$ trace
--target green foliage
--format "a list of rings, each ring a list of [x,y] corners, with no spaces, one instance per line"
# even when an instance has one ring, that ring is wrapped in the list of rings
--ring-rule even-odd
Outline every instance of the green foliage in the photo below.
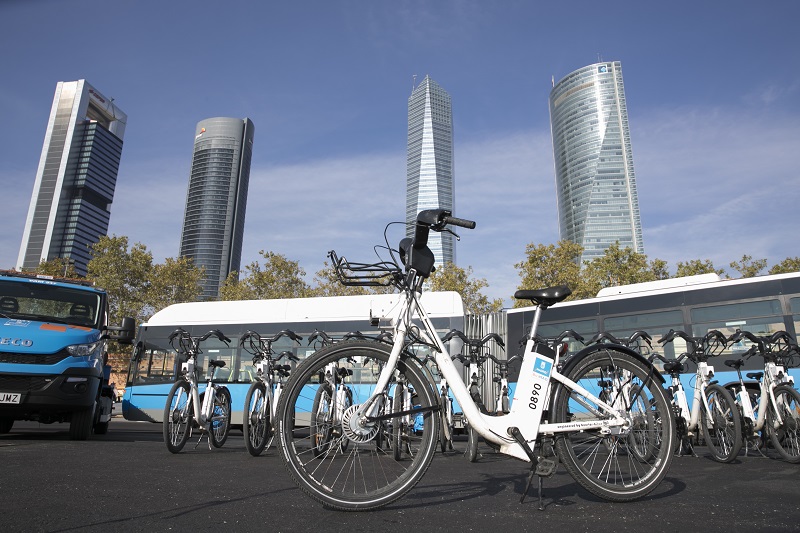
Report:
[[[57,257],[53,259],[45,261],[42,261],[34,271],[35,274],[45,275],[57,277],[72,278],[80,278],[79,274],[75,271],[74,263],[68,258]]]
[[[443,266],[437,267],[426,282],[430,291],[455,291],[461,295],[467,314],[481,314],[499,311],[504,307],[502,299],[489,300],[486,296],[481,293],[481,290],[489,285],[485,279],[472,279],[473,268],[469,266],[466,270],[450,262],[446,262]]]
[[[163,264],[153,265],[149,276],[149,282],[144,299],[148,308],[154,312],[176,303],[192,302],[198,300],[203,290],[203,282],[205,275],[205,269],[195,265],[192,259],[185,257],[167,258]]]
[[[754,260],[750,255],[744,254],[740,261],[735,261],[730,263],[730,267],[734,270],[740,273],[742,278],[753,277],[757,276],[767,265],[767,259],[762,259]]]
[[[136,243],[129,249],[127,236],[103,236],[92,247],[92,257],[87,266],[87,277],[109,293],[110,313],[110,325],[120,324],[122,317],[134,317],[138,322],[146,318],[146,300],[153,263],[152,254],[140,243]]]
[[[659,279],[650,264],[647,263],[647,255],[635,252],[629,247],[622,249],[618,242],[608,247],[604,255],[589,262],[584,262],[584,269],[582,273],[583,287],[584,294],[595,295],[601,288],[653,281]],[[665,264],[658,267],[663,269]]]
[[[259,251],[265,262],[263,267],[256,260],[246,267],[246,275],[244,279],[237,280],[238,273],[232,272],[224,282],[220,289],[220,300],[275,299],[308,297],[311,293],[310,288],[304,280],[305,271],[300,267],[298,262],[289,260],[285,256],[269,251]]]
[[[769,274],[778,274],[785,273],[800,272],[800,257],[788,257],[781,262],[775,265],[769,270]]]
[[[543,288],[558,285],[568,285],[573,292],[571,300],[594,295],[583,296],[579,262],[583,249],[579,244],[566,240],[560,240],[557,245],[527,244],[525,253],[526,257],[524,261],[515,264],[521,279],[518,289],[527,290]],[[516,301],[514,305],[519,308],[530,304],[524,301]]]
[[[702,260],[698,259],[694,259],[685,262],[679,261],[677,265],[676,273],[675,277],[682,277],[710,273],[715,273],[721,276],[725,274],[724,269],[716,269],[714,266],[712,261],[708,259]]]

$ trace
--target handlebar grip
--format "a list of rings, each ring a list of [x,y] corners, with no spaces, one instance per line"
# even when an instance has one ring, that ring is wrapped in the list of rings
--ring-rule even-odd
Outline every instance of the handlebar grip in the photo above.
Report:
[[[474,221],[459,218],[451,216],[444,217],[444,223],[468,229],[474,229],[476,226],[476,222]]]

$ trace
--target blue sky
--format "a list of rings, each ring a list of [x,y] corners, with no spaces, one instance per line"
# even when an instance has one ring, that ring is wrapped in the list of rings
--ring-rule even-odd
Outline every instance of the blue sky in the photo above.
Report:
[[[800,43],[796,30],[800,4],[795,1],[662,2],[406,1],[328,1],[262,2],[187,0],[1,0],[0,5],[0,117],[0,186],[4,192],[6,223],[0,233],[0,268],[12,267],[16,260],[56,82],[85,79],[127,113],[128,122],[109,232],[146,245],[158,262],[177,256],[195,126],[202,119],[218,116],[249,117],[256,126],[242,266],[259,259],[258,250],[272,250],[299,262],[311,278],[332,248],[355,260],[369,260],[387,222],[404,218],[406,116],[413,80],[429,75],[451,94],[455,139],[456,215],[478,221],[475,231],[461,231],[457,262],[488,281],[487,295],[509,301],[520,280],[513,265],[523,260],[526,243],[557,243],[558,229],[547,97],[552,81],[599,59],[622,61],[646,254],[670,262],[707,258],[723,269],[746,253],[773,263],[800,254],[797,237],[800,197]]]

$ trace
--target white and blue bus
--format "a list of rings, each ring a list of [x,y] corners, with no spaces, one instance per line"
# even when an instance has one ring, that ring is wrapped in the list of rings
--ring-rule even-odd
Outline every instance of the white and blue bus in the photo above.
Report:
[[[301,360],[315,351],[315,346],[307,346],[308,337],[318,329],[336,340],[349,333],[359,332],[367,337],[381,334],[378,326],[371,325],[375,319],[393,318],[400,294],[373,295],[262,300],[183,303],[170,306],[158,312],[140,326],[135,342],[122,405],[123,416],[129,420],[161,422],[167,394],[180,368],[175,352],[168,342],[169,335],[177,328],[183,328],[192,335],[201,335],[212,329],[220,329],[231,341],[229,347],[212,337],[201,345],[203,353],[198,357],[198,366],[205,377],[209,359],[224,360],[227,365],[215,372],[215,381],[223,384],[230,390],[232,398],[232,425],[241,427],[244,399],[254,375],[251,355],[239,346],[239,337],[250,329],[264,336],[269,336],[288,328],[304,338],[302,346],[283,336],[273,347],[274,352],[290,351]],[[464,309],[460,295],[455,292],[427,292],[422,298],[438,332],[443,336],[451,329],[464,330]]]
[[[696,338],[716,329],[729,336],[739,329],[761,337],[783,329],[796,339],[800,326],[800,272],[738,279],[722,279],[715,273],[602,289],[595,298],[560,303],[546,310],[539,325],[539,334],[544,337],[555,337],[570,328],[588,340],[598,332],[606,332],[623,339],[638,330],[646,331],[653,339],[653,349],[668,359],[681,355],[687,346],[679,339],[662,347],[657,341],[672,329],[681,330]],[[533,308],[521,308],[507,311],[507,342],[514,348],[529,330],[533,316]],[[724,364],[725,359],[735,358],[749,347],[743,343],[729,348],[709,363],[714,366],[716,379],[723,385],[737,379],[736,373]],[[753,356],[743,369],[763,369],[763,359]],[[689,389],[689,378],[694,376],[695,367],[687,361],[684,386]],[[568,350],[572,353],[584,347],[579,343],[571,340]],[[800,375],[797,369],[789,369],[789,373],[800,383]]]

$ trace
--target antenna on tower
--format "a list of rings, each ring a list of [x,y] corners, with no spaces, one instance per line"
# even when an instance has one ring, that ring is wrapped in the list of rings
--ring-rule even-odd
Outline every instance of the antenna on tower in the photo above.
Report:
[[[551,82],[553,89],[555,85],[554,76],[554,75],[551,75]]]
[[[603,61],[602,58],[601,52],[600,54],[599,52],[597,53],[598,63]]]
[[[416,79],[417,75],[415,74],[413,74],[412,81],[412,93],[416,86]]]

